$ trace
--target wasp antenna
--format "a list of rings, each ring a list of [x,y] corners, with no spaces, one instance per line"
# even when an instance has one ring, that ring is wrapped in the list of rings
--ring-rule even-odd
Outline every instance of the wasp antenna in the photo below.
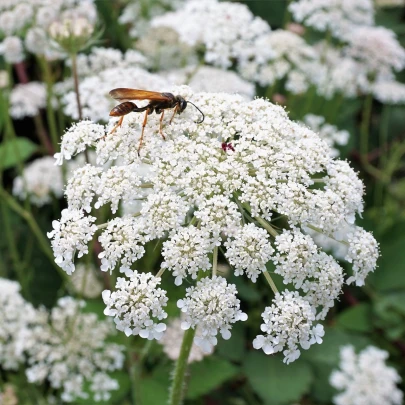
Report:
[[[204,121],[205,117],[204,113],[199,109],[196,105],[189,101],[186,102],[190,104],[191,104],[201,113],[202,117],[202,119],[201,120],[196,122],[198,124],[202,123]]]

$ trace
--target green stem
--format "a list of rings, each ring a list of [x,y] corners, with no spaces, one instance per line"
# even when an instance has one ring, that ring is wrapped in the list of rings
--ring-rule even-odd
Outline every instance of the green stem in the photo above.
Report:
[[[58,138],[57,126],[52,104],[53,98],[53,81],[51,69],[48,61],[44,58],[39,58],[39,60],[42,70],[44,76],[44,80],[46,84],[47,93],[46,102],[46,107],[47,119],[51,137],[53,148],[54,150],[58,150],[59,136]]]
[[[274,294],[278,294],[279,293],[277,288],[269,273],[266,271],[263,272],[263,273],[271,288]]]
[[[269,233],[271,235],[274,237],[276,237],[278,236],[278,232],[265,220],[259,217],[254,217],[254,218],[259,224],[263,226],[264,230],[265,228]]]
[[[213,267],[212,274],[214,278],[217,274],[218,260],[218,246],[216,246],[214,247],[213,256]]]
[[[369,141],[369,130],[371,117],[373,97],[371,93],[366,97],[363,109],[361,126],[360,131],[360,159],[364,169],[371,175],[381,181],[385,183],[387,180],[385,174],[369,163],[368,157]]]
[[[172,405],[180,405],[183,403],[184,389],[184,380],[188,362],[188,358],[190,353],[194,338],[195,334],[195,329],[191,328],[186,330],[184,334],[181,348],[179,357],[177,360],[174,372],[174,377],[170,391],[169,404]]]
[[[380,122],[379,141],[379,147],[381,151],[381,154],[379,168],[384,174],[388,162],[387,155],[387,143],[389,127],[390,109],[390,105],[384,105],[383,108]],[[375,194],[375,206],[381,206],[383,201],[384,187],[384,183],[380,181],[376,183]]]

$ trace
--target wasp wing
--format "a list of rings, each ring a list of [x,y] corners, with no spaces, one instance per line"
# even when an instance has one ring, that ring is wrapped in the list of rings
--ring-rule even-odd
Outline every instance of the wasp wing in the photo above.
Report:
[[[163,101],[167,101],[172,100],[166,96],[162,93],[151,91],[142,90],[127,88],[116,88],[109,92],[110,96],[117,100],[140,100]]]

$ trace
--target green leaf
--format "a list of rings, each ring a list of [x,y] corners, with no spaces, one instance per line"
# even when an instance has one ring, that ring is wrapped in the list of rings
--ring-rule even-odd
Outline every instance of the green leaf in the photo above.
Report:
[[[326,365],[337,366],[339,362],[339,355],[341,347],[349,344],[354,346],[356,350],[364,349],[367,345],[372,344],[370,340],[360,335],[347,333],[338,329],[325,328],[325,335],[323,339],[323,343],[314,345],[307,351],[301,351],[301,357],[311,363],[320,363]]]
[[[391,228],[380,240],[381,256],[378,262],[379,266],[375,272],[369,276],[369,281],[375,288],[381,292],[384,292],[388,290],[396,290],[405,288],[405,235],[404,231],[405,223],[403,222]]]
[[[232,334],[231,339],[227,340],[220,339],[216,351],[220,356],[229,360],[234,361],[242,361],[245,351],[244,331],[244,327],[241,323],[237,323],[232,329]]]
[[[190,367],[190,373],[191,377],[186,396],[189,399],[195,399],[202,395],[206,394],[218,387],[227,380],[235,376],[238,372],[239,369],[226,360],[214,357],[208,357],[203,360],[204,361],[192,363]]]
[[[27,138],[21,137],[4,142],[0,146],[0,169],[4,170],[11,168],[15,166],[19,163],[21,163],[28,159],[32,154],[38,150],[38,146]]]
[[[162,382],[163,381],[156,380],[152,377],[149,377],[142,380],[139,385],[142,402],[142,404],[157,404],[155,405],[162,404],[168,404],[169,382],[168,378],[166,383]]]
[[[300,359],[293,363],[287,365],[282,362],[282,356],[267,356],[259,352],[253,352],[248,355],[244,364],[244,371],[246,376],[255,392],[267,403],[272,405],[285,404],[289,404],[294,401],[298,401],[305,394],[309,392],[311,384],[313,380],[313,374],[311,368],[308,363]]]
[[[142,378],[142,380],[137,384],[135,388],[139,387],[140,393],[141,403],[144,404],[158,405],[159,404],[168,404],[168,398],[170,382],[170,378],[172,371],[174,367],[174,362],[171,364],[159,365],[153,369],[153,373],[146,377]]]
[[[368,332],[372,330],[373,326],[371,320],[371,308],[369,304],[365,303],[362,303],[347,309],[343,312],[337,317],[337,326],[345,329],[360,332]]]

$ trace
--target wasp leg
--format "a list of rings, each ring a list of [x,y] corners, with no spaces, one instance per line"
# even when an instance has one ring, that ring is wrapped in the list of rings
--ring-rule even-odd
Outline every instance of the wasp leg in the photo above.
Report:
[[[164,115],[164,111],[163,109],[161,114],[160,121],[160,127],[159,132],[163,139],[164,140],[166,140],[166,138],[164,134],[163,133],[162,128]]]
[[[121,126],[124,118],[124,116],[121,116],[118,122],[114,127],[109,133],[109,135],[113,133],[117,130],[117,128]]]
[[[139,144],[137,152],[138,152],[138,156],[140,155],[140,151],[142,146],[144,134],[144,130],[147,123],[148,116],[151,112],[150,108],[146,109],[144,120],[142,126],[142,130]]]
[[[177,104],[174,108],[172,117],[171,118],[169,122],[169,124],[171,124],[178,109],[178,105]]]

